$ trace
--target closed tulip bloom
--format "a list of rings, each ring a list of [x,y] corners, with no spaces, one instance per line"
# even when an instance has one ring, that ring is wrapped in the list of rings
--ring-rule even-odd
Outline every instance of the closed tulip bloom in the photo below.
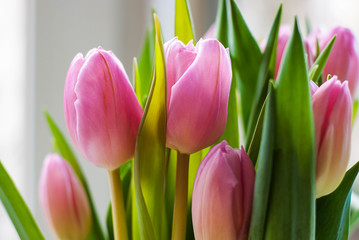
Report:
[[[251,161],[243,148],[239,149],[232,149],[225,140],[212,148],[203,160],[199,167],[194,184],[192,199],[192,213],[194,234],[196,239],[211,240],[224,239],[229,240],[248,239],[248,234],[250,225],[253,197],[255,177],[255,171]]]
[[[73,60],[67,74],[64,95],[64,106],[66,123],[71,137],[76,146],[83,155],[91,162],[97,166],[109,170],[114,170],[133,157],[137,133],[143,112],[141,107],[136,97],[122,64],[114,54],[110,51],[105,51],[100,47],[97,49],[93,49],[83,58],[82,54],[78,54]]]
[[[211,145],[217,141],[224,132],[226,125],[229,93],[232,79],[231,63],[229,53],[219,41],[212,39],[200,40],[195,47],[191,41],[186,46],[180,41],[175,38],[164,44],[167,70],[167,146],[186,154],[191,154]]]
[[[321,31],[317,31],[317,37],[320,44],[320,48],[322,51],[334,35],[336,35],[336,39],[334,43],[333,47],[326,64],[323,70],[323,79],[326,80],[328,74],[332,75],[336,75],[342,82],[346,80],[348,81],[349,89],[352,96],[354,96],[356,90],[358,85],[359,79],[359,56],[358,43],[353,33],[350,29],[338,26],[332,29],[326,33],[321,33]]]
[[[88,199],[83,186],[68,163],[57,154],[50,154],[47,155],[42,168],[39,189],[41,205],[47,221],[57,235],[61,239],[71,239],[78,240],[85,239],[89,232],[91,227],[92,218]]]
[[[350,153],[351,130],[352,122],[352,102],[348,86],[348,82],[341,83],[335,76],[320,86],[314,93],[312,97],[316,142],[316,197],[318,198],[331,193],[338,187],[345,174],[349,159]]]

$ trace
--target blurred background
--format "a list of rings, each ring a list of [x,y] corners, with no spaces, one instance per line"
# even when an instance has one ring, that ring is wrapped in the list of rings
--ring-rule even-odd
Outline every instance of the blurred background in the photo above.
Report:
[[[105,0],[101,1],[91,0],[0,0],[0,158],[29,206],[47,239],[55,239],[46,225],[38,202],[38,180],[43,159],[52,149],[51,137],[42,111],[47,110],[54,118],[69,140],[63,112],[63,88],[67,70],[74,56],[79,52],[85,54],[92,48],[100,46],[107,50],[111,50],[121,59],[130,78],[132,77],[132,59],[140,54],[141,45],[151,20],[151,8],[155,8],[161,22],[165,40],[171,39],[174,35],[174,0]],[[313,27],[343,25],[351,28],[359,36],[359,16],[356,12],[359,8],[359,1],[351,0],[282,0],[238,0],[238,5],[254,36],[259,40],[266,37],[280,3],[283,2],[283,23],[293,24],[295,14],[299,18],[303,32],[305,34],[305,18],[309,20]],[[90,187],[103,224],[109,200],[109,194],[106,186],[107,182],[106,172],[93,166],[81,159],[81,164],[90,183]],[[197,39],[201,37],[215,20],[217,8],[217,0],[189,0]],[[18,239],[16,232],[0,203],[0,239]],[[351,160],[351,165],[359,160],[359,134],[359,123],[354,126]],[[354,189],[359,192],[359,186]]]

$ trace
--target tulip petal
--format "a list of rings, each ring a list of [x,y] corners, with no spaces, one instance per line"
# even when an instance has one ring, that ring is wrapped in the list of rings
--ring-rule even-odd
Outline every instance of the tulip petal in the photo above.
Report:
[[[77,83],[77,77],[85,61],[85,60],[82,55],[83,54],[77,54],[73,60],[68,71],[65,83],[64,92],[64,106],[65,118],[70,135],[72,139],[76,146],[78,146],[77,137],[76,124],[77,126],[76,112],[75,107],[73,103],[76,101],[77,97],[74,91],[76,83]]]
[[[197,43],[198,54],[193,63],[176,83],[172,87],[169,101],[167,127],[167,145],[184,153],[193,153],[208,146],[217,140],[221,135],[225,129],[227,117],[228,100],[231,81],[232,76],[230,59],[225,49],[215,40],[202,40]]]
[[[349,159],[351,133],[352,111],[352,102],[347,80],[342,84],[335,76],[333,78],[324,83],[313,95],[313,108],[316,136],[317,161],[316,166],[316,197],[318,198],[328,194],[334,191],[340,183],[344,176]]]
[[[112,170],[119,167],[119,161],[124,162],[128,160],[133,156],[136,136],[142,114],[142,110],[137,100],[121,63],[112,53],[101,50],[98,50],[89,55],[78,76],[78,80],[74,90],[77,98],[74,104],[76,111],[78,141],[83,153],[89,161],[100,167],[106,168]]]
[[[192,214],[194,230],[196,239],[248,239],[248,232],[249,228],[252,204],[255,174],[253,166],[248,156],[243,149],[233,149],[224,141],[212,148],[202,162],[198,170],[194,186],[192,198]]]

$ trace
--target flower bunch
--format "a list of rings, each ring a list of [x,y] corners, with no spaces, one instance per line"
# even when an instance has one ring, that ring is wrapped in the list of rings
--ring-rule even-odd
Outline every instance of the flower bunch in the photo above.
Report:
[[[90,50],[84,58],[82,54],[77,54],[71,63],[65,80],[64,109],[67,128],[74,145],[88,162],[107,171],[111,196],[107,218],[107,230],[104,234],[85,176],[62,133],[47,113],[47,118],[58,153],[48,155],[44,162],[39,188],[41,205],[48,223],[60,239],[259,239],[343,239],[349,235],[349,223],[351,187],[359,170],[359,163],[347,171],[349,161],[355,94],[359,79],[359,54],[355,37],[349,29],[337,27],[326,33],[317,29],[303,38],[296,19],[293,26],[281,25],[282,7],[278,11],[268,37],[261,44],[254,39],[234,1],[220,0],[216,22],[203,40],[195,41],[188,6],[185,0],[176,0],[175,37],[164,43],[158,18],[154,13],[154,31],[149,31],[146,44],[153,52],[153,56],[141,55],[141,61],[134,60],[132,82],[121,62],[113,53],[100,47]],[[19,221],[26,238],[42,239],[40,231],[28,232],[26,227],[38,229],[33,220]],[[142,64],[152,65],[152,71],[146,70]]]

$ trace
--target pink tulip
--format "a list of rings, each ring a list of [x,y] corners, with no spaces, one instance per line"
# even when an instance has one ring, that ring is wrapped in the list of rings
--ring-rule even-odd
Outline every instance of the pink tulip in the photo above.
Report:
[[[83,186],[68,163],[57,154],[50,154],[46,156],[42,169],[39,188],[41,205],[47,221],[60,239],[74,239],[78,240],[85,239],[90,230],[92,220],[89,202]]]
[[[67,74],[64,95],[64,107],[67,126],[72,139],[76,146],[80,151],[89,161],[98,166],[110,170],[116,169],[125,162],[133,157],[135,146],[137,133],[143,112],[141,107],[136,97],[122,64],[114,54],[110,51],[105,51],[100,47],[97,49],[93,49],[83,58],[82,54],[78,54],[73,60]]]
[[[165,54],[167,69],[167,146],[186,154],[190,154],[209,146],[217,141],[224,132],[226,126],[229,92],[232,78],[231,63],[228,51],[223,46],[221,43],[214,39],[200,40],[195,47],[191,41],[186,46],[176,38],[174,38],[165,44]]]
[[[275,80],[276,79],[279,71],[280,66],[283,56],[286,45],[288,41],[292,34],[291,26],[287,25],[282,25],[279,30],[276,54],[275,76]],[[314,56],[309,44],[305,39],[304,41],[304,45],[307,56],[307,58],[308,68],[312,66],[314,58]],[[267,40],[264,40],[260,45],[262,51],[264,51],[266,46]]]
[[[203,160],[199,167],[194,184],[192,199],[192,215],[195,238],[199,240],[204,239],[209,240],[224,239],[228,240],[247,239],[250,225],[255,178],[255,171],[251,161],[243,148],[239,149],[232,149],[225,140],[212,148]]]
[[[315,129],[316,143],[316,197],[318,198],[329,194],[335,190],[343,178],[348,164],[350,152],[351,131],[352,119],[352,102],[348,86],[348,82],[341,83],[335,76],[320,86],[317,90],[312,88],[313,93],[312,99]]]
[[[322,31],[318,30],[312,34],[311,34],[310,38],[319,40],[320,49],[323,50],[328,43],[335,34],[337,36],[333,47],[329,57],[325,66],[323,70],[323,80],[326,80],[328,74],[332,75],[336,75],[342,82],[348,80],[350,92],[353,97],[358,86],[359,78],[359,55],[358,44],[356,39],[353,33],[350,29],[338,26],[332,29],[326,33],[322,33]],[[312,46],[314,41],[312,39]]]

